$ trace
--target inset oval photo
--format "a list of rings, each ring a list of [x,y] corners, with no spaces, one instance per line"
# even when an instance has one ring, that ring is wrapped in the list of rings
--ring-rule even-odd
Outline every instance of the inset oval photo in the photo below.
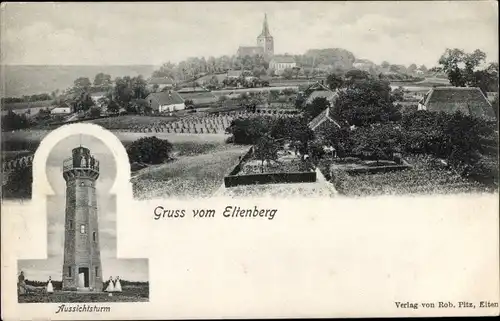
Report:
[[[136,302],[149,300],[148,263],[147,259],[116,259],[117,242],[116,223],[116,196],[109,194],[117,175],[116,161],[110,149],[98,138],[88,135],[72,135],[60,141],[50,152],[46,165],[47,183],[51,185],[54,194],[47,197],[48,258],[44,260],[22,260],[18,262],[18,299],[20,303],[51,302]]]

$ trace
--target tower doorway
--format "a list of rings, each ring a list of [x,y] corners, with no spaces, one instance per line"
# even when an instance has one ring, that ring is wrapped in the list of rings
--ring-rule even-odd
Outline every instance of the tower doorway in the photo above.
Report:
[[[81,288],[88,288],[89,286],[89,268],[85,267],[80,267],[78,270],[78,287]]]

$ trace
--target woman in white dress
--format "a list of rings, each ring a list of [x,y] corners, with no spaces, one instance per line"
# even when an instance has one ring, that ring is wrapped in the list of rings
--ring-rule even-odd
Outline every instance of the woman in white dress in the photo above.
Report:
[[[46,289],[47,293],[52,293],[54,292],[53,285],[51,280],[51,276],[49,276],[48,284],[47,285]]]
[[[112,277],[110,275],[109,283],[106,289],[104,290],[107,292],[114,292],[114,286]]]
[[[115,282],[115,292],[122,292],[122,289],[119,277],[117,275]]]

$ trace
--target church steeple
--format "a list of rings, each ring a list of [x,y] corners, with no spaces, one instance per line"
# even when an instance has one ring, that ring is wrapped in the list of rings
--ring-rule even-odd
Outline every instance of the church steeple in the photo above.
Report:
[[[271,35],[269,31],[269,29],[267,19],[267,14],[265,14],[263,25],[263,28],[260,36],[263,37],[270,37]]]
[[[274,54],[274,42],[273,38],[270,33],[268,24],[267,19],[267,14],[265,14],[264,19],[263,26],[261,34],[257,37],[257,43],[258,47],[262,48],[262,52],[265,57],[272,57]]]

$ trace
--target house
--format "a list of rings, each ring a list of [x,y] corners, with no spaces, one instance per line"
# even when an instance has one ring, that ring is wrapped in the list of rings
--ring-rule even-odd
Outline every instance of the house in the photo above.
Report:
[[[437,87],[432,89],[419,101],[418,110],[426,110],[431,111],[452,113],[459,111],[471,116],[494,119],[496,116],[491,104],[479,88],[475,87]]]
[[[50,112],[53,115],[67,115],[72,113],[71,108],[72,107],[66,106],[59,106],[51,109]]]
[[[107,97],[108,93],[104,91],[100,91],[100,92],[91,93],[90,96],[95,105],[99,107],[102,107],[101,100],[102,99],[106,97]]]
[[[336,120],[332,117],[331,112],[331,107],[328,107],[322,112],[317,116],[310,121],[308,125],[311,130],[316,131],[317,131],[323,128],[328,127],[333,125],[338,127],[339,128],[341,127]]]
[[[149,79],[148,78],[147,84],[146,86],[149,91],[159,92],[164,90],[165,89],[171,89],[175,86],[175,82],[172,78],[168,77],[153,77]]]
[[[293,57],[291,56],[276,56],[272,58],[269,64],[269,68],[274,70],[277,75],[278,75],[282,74],[285,69],[289,69],[297,67],[297,65]]]
[[[243,71],[241,70],[228,70],[227,73],[227,78],[237,78],[241,77],[241,76],[243,73]]]
[[[153,111],[159,113],[176,111],[177,110],[182,110],[186,108],[184,103],[184,99],[176,92],[171,90],[166,90],[166,91],[154,93],[149,94],[146,99]]]
[[[187,87],[181,89],[177,91],[180,96],[185,100],[191,100],[195,107],[205,107],[217,102],[218,101],[218,97],[208,90],[202,87]]]
[[[337,92],[331,90],[321,82],[316,82],[305,89],[304,92],[306,96],[304,102],[304,106],[305,106],[311,103],[316,98],[324,98],[328,100],[332,106],[337,96]]]

